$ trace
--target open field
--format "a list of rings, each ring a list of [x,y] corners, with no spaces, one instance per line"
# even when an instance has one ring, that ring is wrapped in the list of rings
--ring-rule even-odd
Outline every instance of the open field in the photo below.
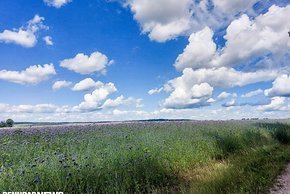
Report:
[[[277,176],[290,160],[290,126],[285,123],[250,121],[183,121],[175,122],[140,122],[89,124],[44,126],[4,129],[0,129],[0,191],[61,191],[69,193],[220,193],[265,193],[273,184]]]

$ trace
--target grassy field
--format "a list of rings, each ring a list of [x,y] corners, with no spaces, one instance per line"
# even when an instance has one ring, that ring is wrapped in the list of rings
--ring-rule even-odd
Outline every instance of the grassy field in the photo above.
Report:
[[[290,125],[278,123],[261,123],[246,121],[241,122],[229,121],[225,122],[152,122],[127,123],[110,125],[90,125],[75,127],[58,127],[52,130],[45,127],[36,130],[32,128],[10,131],[0,133],[0,191],[62,191],[68,193],[264,193],[272,185],[275,178],[290,160]]]

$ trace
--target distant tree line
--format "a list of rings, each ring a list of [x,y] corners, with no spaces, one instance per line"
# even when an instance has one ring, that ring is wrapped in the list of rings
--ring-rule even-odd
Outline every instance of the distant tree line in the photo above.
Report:
[[[0,128],[7,127],[13,127],[14,125],[14,121],[12,119],[8,119],[5,121],[1,121],[0,124]]]

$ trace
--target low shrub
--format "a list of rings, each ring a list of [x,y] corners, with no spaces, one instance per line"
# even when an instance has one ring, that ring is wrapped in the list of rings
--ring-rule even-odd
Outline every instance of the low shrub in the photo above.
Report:
[[[6,122],[6,126],[9,127],[13,127],[14,125],[14,121],[11,119],[7,119]]]

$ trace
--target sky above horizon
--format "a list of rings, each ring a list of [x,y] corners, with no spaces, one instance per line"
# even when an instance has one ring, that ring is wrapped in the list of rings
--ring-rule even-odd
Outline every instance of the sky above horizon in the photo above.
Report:
[[[172,119],[211,119],[272,118],[290,118],[290,32],[290,0],[284,0],[112,0],[19,0],[9,1],[0,1],[0,83],[1,87],[0,104],[0,120],[11,118],[17,121],[93,121],[116,120],[153,119],[161,118]]]

